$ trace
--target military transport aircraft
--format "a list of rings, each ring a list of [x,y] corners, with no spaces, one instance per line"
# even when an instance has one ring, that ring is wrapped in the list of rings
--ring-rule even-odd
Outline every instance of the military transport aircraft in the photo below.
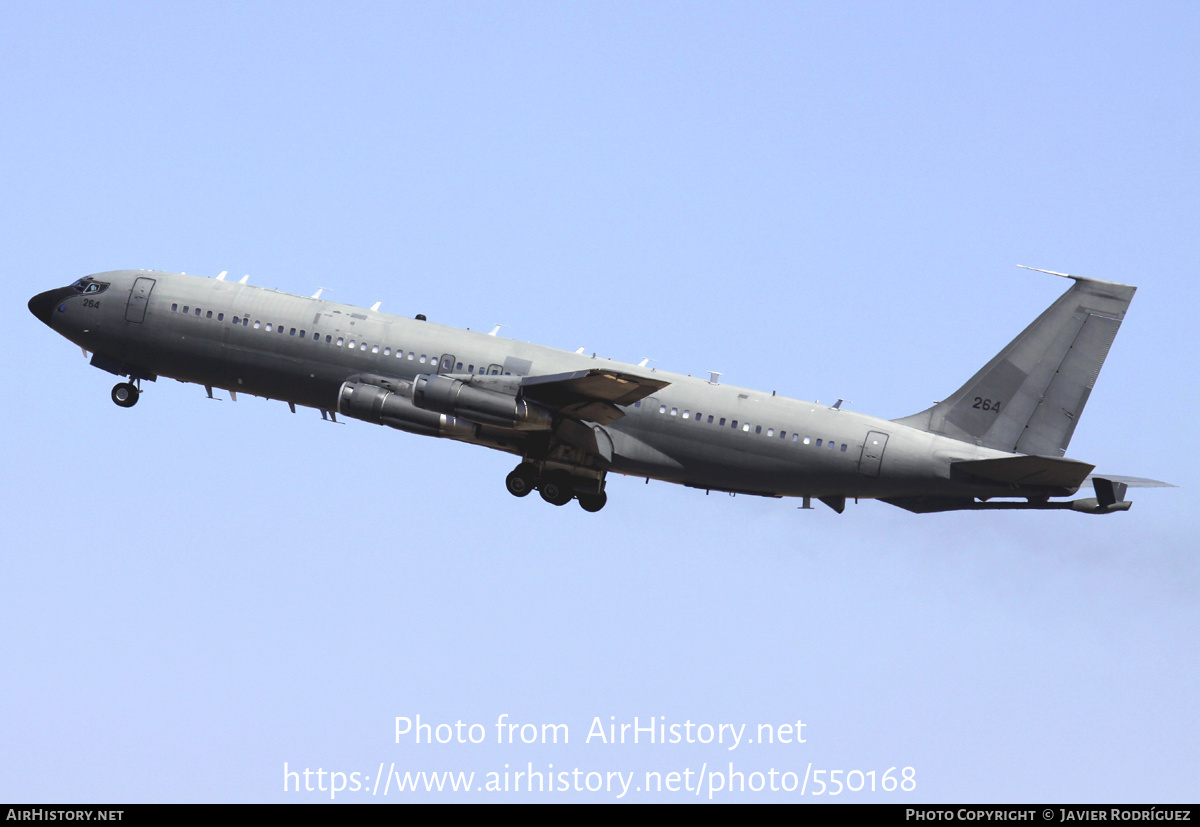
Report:
[[[848,498],[873,498],[917,513],[972,509],[1065,509],[1094,514],[1128,510],[1127,487],[1165,485],[1151,480],[1092,474],[1094,466],[1063,456],[1136,288],[1072,275],[1075,284],[958,390],[926,411],[890,421],[831,406],[720,384],[716,373],[706,380],[549,348],[428,322],[322,300],[239,282],[155,271],[127,270],[95,274],[35,296],[27,303],[34,316],[83,349],[93,366],[126,378],[111,390],[114,403],[129,408],[139,401],[143,383],[163,376],[212,388],[263,397],[312,408],[335,420],[338,414],[422,435],[458,440],[516,454],[522,460],[506,479],[508,491],[521,498],[536,489],[546,502],[561,506],[575,499],[589,513],[604,507],[606,474],[614,472],[714,491],[818,500],[841,514]],[[1072,495],[1089,479],[1096,496],[1071,501],[1051,500]]]

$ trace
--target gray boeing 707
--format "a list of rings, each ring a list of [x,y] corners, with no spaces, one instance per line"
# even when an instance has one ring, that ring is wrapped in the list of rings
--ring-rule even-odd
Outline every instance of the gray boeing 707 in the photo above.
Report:
[[[1128,510],[1127,487],[1166,485],[1152,480],[1093,474],[1094,466],[1064,455],[1136,288],[1078,276],[1066,292],[957,391],[927,410],[895,420],[880,419],[842,408],[721,384],[716,373],[707,380],[540,346],[399,316],[323,300],[225,280],[154,271],[123,271],[98,273],[32,297],[28,307],[37,318],[91,355],[90,364],[126,379],[112,389],[112,401],[125,408],[137,404],[145,383],[162,376],[236,394],[248,394],[315,409],[335,421],[338,414],[426,436],[454,439],[515,454],[521,461],[505,480],[509,491],[520,498],[535,490],[549,503],[562,506],[574,499],[589,513],[603,508],[609,471],[714,491],[818,500],[841,514],[848,498],[877,499],[917,513],[971,509],[1064,509],[1097,514]],[[1063,501],[1074,494],[1089,480],[1096,496]]]

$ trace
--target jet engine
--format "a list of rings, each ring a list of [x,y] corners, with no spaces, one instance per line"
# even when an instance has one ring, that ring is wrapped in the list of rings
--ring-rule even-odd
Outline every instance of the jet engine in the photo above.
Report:
[[[519,394],[519,378],[515,377],[492,377],[479,377],[493,387],[488,388],[480,387],[472,382],[441,375],[418,375],[412,382],[412,404],[418,408],[468,420],[479,424],[518,430],[550,430],[553,424],[551,413],[546,408],[526,400]]]
[[[371,375],[353,376],[341,386],[338,396],[337,411],[343,415],[421,435],[469,439],[475,438],[478,430],[477,425],[455,417],[417,408],[410,400],[412,384],[403,380]]]

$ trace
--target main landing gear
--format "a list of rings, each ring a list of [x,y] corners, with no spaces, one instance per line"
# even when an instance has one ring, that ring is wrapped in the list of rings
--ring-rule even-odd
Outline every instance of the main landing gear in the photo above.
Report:
[[[524,497],[536,488],[544,501],[556,506],[563,506],[575,498],[585,511],[594,513],[602,509],[606,503],[607,497],[603,490],[591,493],[579,490],[585,483],[596,482],[591,479],[577,478],[565,470],[551,470],[539,477],[538,468],[534,463],[523,462],[506,476],[506,487],[513,496]]]
[[[140,396],[140,390],[132,383],[126,382],[116,384],[112,389],[111,396],[114,403],[121,407],[128,408],[132,407],[137,403]]]

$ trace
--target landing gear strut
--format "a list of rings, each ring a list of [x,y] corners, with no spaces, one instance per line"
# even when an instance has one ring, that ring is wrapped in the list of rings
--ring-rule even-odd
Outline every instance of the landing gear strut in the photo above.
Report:
[[[128,408],[132,407],[137,403],[141,393],[133,383],[119,383],[112,388],[111,397],[114,403],[121,407]]]

